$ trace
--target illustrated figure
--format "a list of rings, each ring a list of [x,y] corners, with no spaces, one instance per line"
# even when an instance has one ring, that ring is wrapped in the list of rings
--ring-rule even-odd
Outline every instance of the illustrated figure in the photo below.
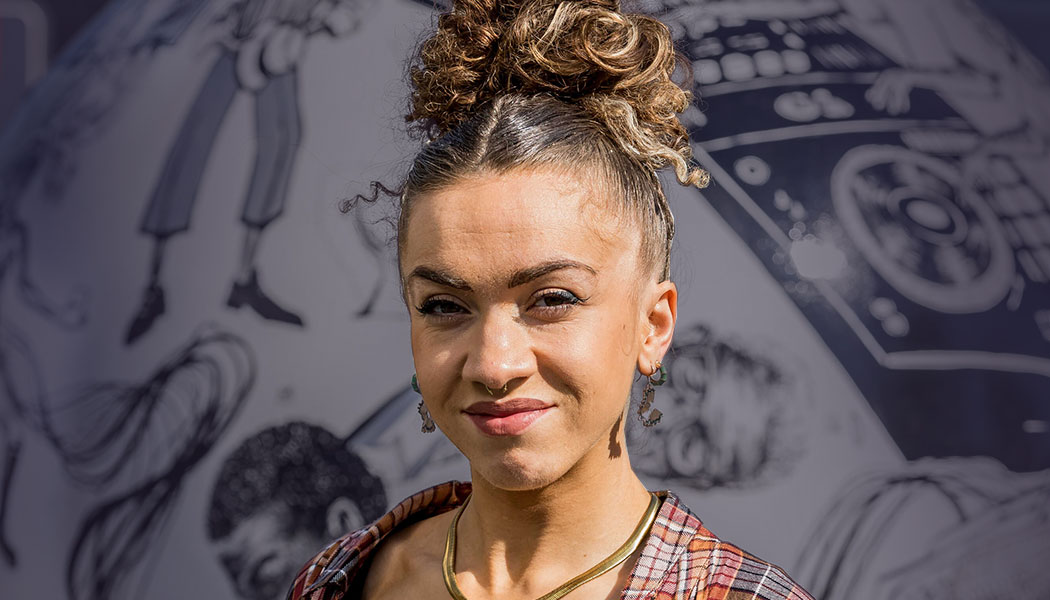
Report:
[[[70,600],[111,600],[144,574],[139,568],[164,532],[185,483],[241,411],[254,385],[256,369],[253,351],[240,337],[205,325],[144,379],[130,383],[108,381],[95,383],[63,404],[61,413],[48,414],[49,440],[61,456],[65,469],[74,480],[106,495],[83,518],[74,537],[66,569],[66,589]]]
[[[213,488],[207,524],[209,536],[238,597],[247,600],[276,600],[282,597],[297,570],[317,548],[347,531],[361,527],[379,517],[386,510],[387,500],[383,482],[371,472],[363,460],[347,447],[346,442],[322,427],[301,422],[290,422],[261,431],[244,441],[225,461]]]
[[[670,399],[665,411],[667,426],[647,433],[645,439],[639,441],[633,460],[640,472],[663,481],[700,490],[757,484],[779,475],[794,465],[802,452],[806,425],[798,416],[805,404],[784,364],[719,335],[706,325],[697,325],[682,331],[674,340],[667,364],[671,376],[665,388]]]
[[[829,505],[826,515],[805,545],[809,548],[823,548],[836,560],[828,560],[825,554],[803,553],[800,571],[817,596],[825,600],[872,599],[990,600],[1005,597],[1043,598],[1050,594],[1050,575],[1045,567],[1050,551],[1050,471],[1015,474],[989,458],[923,459],[890,471],[863,474],[845,488]]]
[[[257,145],[252,176],[242,205],[241,220],[245,228],[239,268],[225,303],[231,308],[249,307],[264,319],[302,326],[302,317],[273,300],[260,286],[256,263],[257,250],[264,230],[282,214],[302,135],[297,67],[309,37],[321,31],[333,36],[345,35],[358,27],[357,3],[332,0],[245,0],[234,3],[224,21],[231,30],[222,52],[198,92],[170,150],[141,223],[141,231],[154,238],[149,277],[142,301],[125,334],[125,344],[132,344],[147,332],[166,309],[161,270],[169,237],[189,229],[192,210],[198,194],[200,183],[221,126],[238,92],[248,92],[254,102]],[[185,21],[196,17],[195,11],[184,10],[178,19],[162,22],[152,37],[154,44],[174,44],[185,29]]]
[[[4,307],[0,305],[0,441],[1,447],[0,470],[0,555],[9,566],[17,565],[16,551],[7,536],[6,527],[11,489],[21,450],[26,426],[40,431],[47,426],[38,403],[43,400],[42,379],[38,372],[34,352],[22,333],[12,327]],[[24,223],[15,215],[12,202],[0,202],[0,291],[9,279],[16,279],[20,299],[33,310],[50,322],[69,329],[83,325],[86,319],[86,297],[82,291],[73,291],[64,302],[58,302],[49,297],[36,283],[29,269],[29,233]]]

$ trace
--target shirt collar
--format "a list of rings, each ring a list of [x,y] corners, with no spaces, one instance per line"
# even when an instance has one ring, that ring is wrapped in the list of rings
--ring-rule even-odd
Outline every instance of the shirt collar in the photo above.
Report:
[[[309,595],[318,590],[345,592],[368,561],[382,539],[400,527],[452,510],[463,504],[472,489],[470,482],[448,481],[416,493],[402,501],[391,510],[369,526],[346,535],[325,549],[304,573],[306,579],[304,592]],[[641,554],[628,579],[622,598],[636,600],[646,597],[663,581],[688,547],[688,543],[703,527],[700,521],[670,490],[654,491],[663,500]]]

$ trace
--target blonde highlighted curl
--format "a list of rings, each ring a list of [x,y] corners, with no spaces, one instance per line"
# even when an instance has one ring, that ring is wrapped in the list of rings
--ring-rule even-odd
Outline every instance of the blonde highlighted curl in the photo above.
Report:
[[[692,163],[687,131],[676,117],[691,103],[692,94],[671,80],[678,66],[688,74],[688,66],[674,50],[669,29],[658,20],[642,14],[624,14],[616,1],[562,1],[554,0],[506,1],[456,0],[451,11],[439,17],[437,32],[424,42],[409,75],[414,86],[408,119],[424,139],[434,141],[467,122],[478,109],[509,93],[526,96],[544,94],[581,107],[604,126],[621,150],[635,161],[654,172],[670,165],[681,184],[705,187],[710,180],[707,172]]]

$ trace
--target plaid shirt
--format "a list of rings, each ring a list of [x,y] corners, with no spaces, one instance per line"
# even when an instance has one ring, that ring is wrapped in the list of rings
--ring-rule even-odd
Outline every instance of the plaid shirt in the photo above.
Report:
[[[687,507],[671,492],[656,492],[664,499],[642,553],[630,575],[620,600],[670,600],[674,599],[703,600],[813,600],[811,596],[787,576],[783,570],[715,537]],[[348,534],[332,543],[308,563],[298,575],[288,595],[288,600],[348,600],[359,597],[370,558],[383,538],[400,526],[451,510],[462,504],[471,490],[471,483],[451,481],[426,489],[407,498],[371,525]]]

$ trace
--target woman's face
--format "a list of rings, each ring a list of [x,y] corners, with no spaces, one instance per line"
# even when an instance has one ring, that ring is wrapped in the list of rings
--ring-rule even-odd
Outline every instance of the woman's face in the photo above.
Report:
[[[573,177],[541,170],[521,170],[502,175],[481,174],[414,200],[402,243],[401,268],[411,319],[411,340],[419,386],[433,420],[470,461],[474,475],[507,490],[535,489],[556,481],[576,465],[607,463],[614,444],[622,444],[622,418],[636,367],[648,372],[667,347],[673,329],[676,293],[671,282],[657,283],[651,269],[640,267],[639,231]]]

